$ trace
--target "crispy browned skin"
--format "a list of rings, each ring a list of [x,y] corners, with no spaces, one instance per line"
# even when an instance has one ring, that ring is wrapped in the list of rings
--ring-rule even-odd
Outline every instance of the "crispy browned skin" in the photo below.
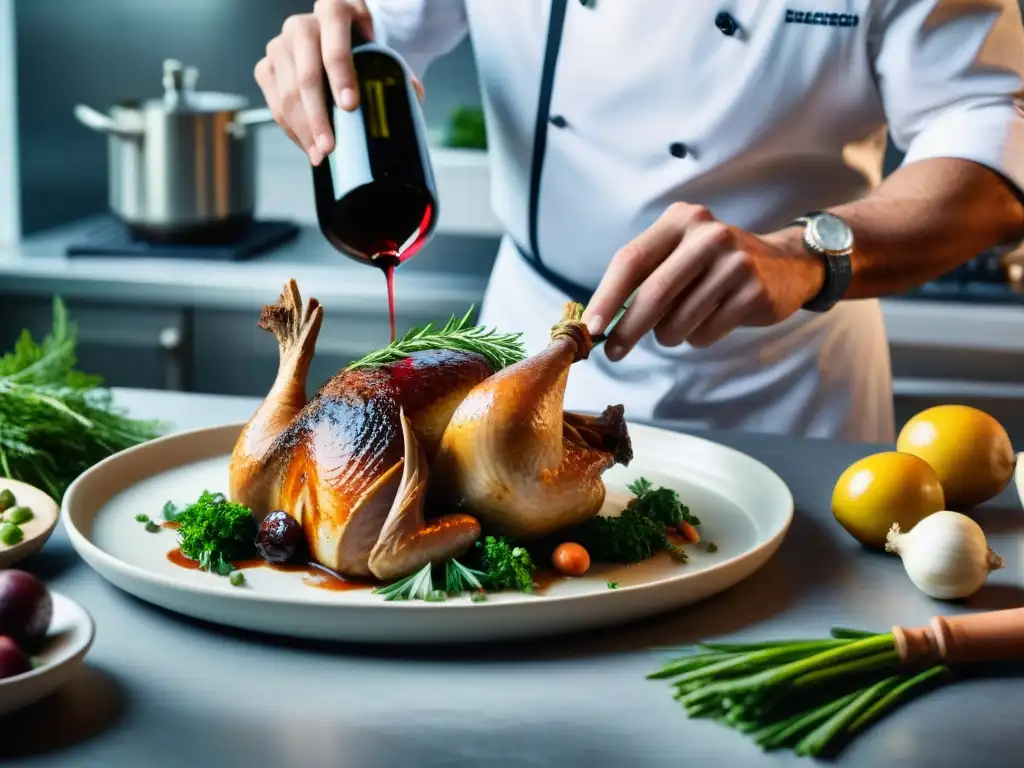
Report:
[[[389,556],[376,559],[382,575],[371,570],[369,559],[402,486],[405,445],[401,410],[427,460],[435,454],[446,424],[464,396],[492,372],[481,354],[447,351],[418,352],[403,361],[378,368],[338,372],[306,403],[304,386],[323,312],[313,299],[304,306],[293,280],[287,285],[278,305],[266,308],[260,324],[277,335],[281,350],[280,370],[271,391],[239,437],[230,462],[230,497],[252,508],[258,520],[275,509],[283,509],[302,524],[313,557],[322,564],[350,576],[394,577],[395,567]],[[465,549],[467,534],[480,532],[476,521],[463,515],[454,526],[449,519],[434,535],[410,530],[408,523],[398,527],[404,535],[415,537],[418,544],[397,546],[392,536],[392,549],[408,562],[418,561],[415,548],[451,558]]]
[[[441,508],[460,509],[477,517],[486,530],[522,538],[540,537],[585,520],[599,513],[607,491],[600,475],[616,463],[626,464],[633,457],[621,406],[610,407],[598,418],[563,412],[565,389],[571,365],[589,354],[592,342],[585,326],[577,321],[565,321],[556,327],[548,349],[481,382],[467,395],[450,420],[433,466],[431,496]]]

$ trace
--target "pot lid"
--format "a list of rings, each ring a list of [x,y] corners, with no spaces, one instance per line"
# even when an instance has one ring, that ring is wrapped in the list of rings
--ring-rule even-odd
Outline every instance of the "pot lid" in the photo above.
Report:
[[[117,105],[122,109],[156,110],[171,113],[210,113],[242,110],[248,106],[248,99],[242,95],[216,92],[204,92],[195,90],[199,75],[198,67],[183,65],[178,59],[168,59],[163,62],[163,96],[149,99],[124,101]]]

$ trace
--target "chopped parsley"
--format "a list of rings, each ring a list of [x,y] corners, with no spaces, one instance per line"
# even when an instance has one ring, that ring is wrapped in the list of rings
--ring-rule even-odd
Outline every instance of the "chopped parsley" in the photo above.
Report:
[[[525,547],[511,543],[504,537],[486,536],[483,541],[478,541],[475,546],[481,563],[481,570],[484,574],[484,586],[491,590],[514,589],[528,593],[533,591],[533,574],[536,569],[530,554]]]
[[[198,561],[200,569],[227,576],[234,570],[232,560],[253,557],[256,525],[251,511],[244,505],[228,501],[223,494],[204,491],[198,500],[176,514],[174,519],[178,524],[178,541],[182,552],[186,557]]]
[[[591,519],[578,526],[574,534],[576,540],[587,549],[593,561],[611,563],[635,563],[645,560],[660,551],[666,551],[675,561],[684,562],[688,559],[682,548],[670,540],[667,529],[676,528],[683,520],[696,527],[701,523],[681,501],[676,491],[664,487],[655,488],[652,483],[644,478],[640,478],[628,486],[634,497],[620,515],[615,517],[599,516]]]
[[[607,588],[612,590],[617,589],[619,588],[619,584],[617,582],[613,581],[608,581],[607,584]]]

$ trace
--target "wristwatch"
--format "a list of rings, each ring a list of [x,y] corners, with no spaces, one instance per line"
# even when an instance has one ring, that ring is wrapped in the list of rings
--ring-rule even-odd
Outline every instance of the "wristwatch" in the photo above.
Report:
[[[808,251],[822,260],[825,268],[825,276],[822,288],[819,293],[805,304],[803,309],[814,312],[824,312],[832,308],[842,297],[849,286],[852,276],[851,256],[854,249],[854,236],[850,227],[838,216],[825,212],[810,212],[794,220],[789,226],[803,226],[803,243]]]

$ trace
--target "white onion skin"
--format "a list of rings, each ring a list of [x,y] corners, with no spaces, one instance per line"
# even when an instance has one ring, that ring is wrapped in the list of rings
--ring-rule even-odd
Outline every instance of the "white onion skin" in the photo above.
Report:
[[[984,532],[974,520],[957,512],[939,511],[924,518],[908,533],[900,533],[897,526],[890,532],[886,549],[899,555],[910,579],[920,591],[932,598],[948,600],[966,598],[976,593],[984,584],[992,570],[1002,567],[1002,559],[990,551]]]

